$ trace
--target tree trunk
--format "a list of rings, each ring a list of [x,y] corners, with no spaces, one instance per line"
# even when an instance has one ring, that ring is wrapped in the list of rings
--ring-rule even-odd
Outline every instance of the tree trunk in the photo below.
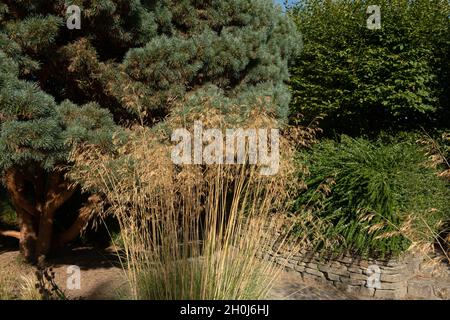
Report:
[[[48,254],[51,247],[53,232],[53,226],[56,210],[59,208],[72,196],[76,189],[65,181],[63,174],[56,172],[50,174],[46,196],[45,203],[43,207],[43,212],[41,213],[37,243],[36,255],[38,259],[42,256],[44,257]]]
[[[17,213],[20,227],[19,243],[21,252],[27,261],[31,263],[36,263],[41,256],[46,256],[49,252],[53,234],[53,225],[56,211],[72,196],[76,189],[65,180],[63,173],[55,171],[47,175],[41,171],[36,177],[17,168],[6,171],[6,186],[14,207]],[[0,234],[7,236],[18,237],[18,231],[7,231]],[[30,201],[30,192],[32,192],[34,200]],[[33,186],[34,190],[30,191],[30,184]]]
[[[21,212],[17,212],[19,217],[20,231],[20,237],[19,241],[20,251],[23,256],[27,262],[32,263],[37,263],[36,256],[36,244],[37,238],[36,229],[36,225],[35,221],[31,215],[20,209]]]
[[[52,238],[53,231],[54,211],[49,209],[45,208],[40,218],[39,229],[37,240],[37,245],[35,254],[38,261],[41,256],[45,256],[49,253],[50,245]]]
[[[89,197],[87,204],[82,207],[79,211],[79,213],[74,223],[64,232],[57,236],[52,246],[56,248],[60,248],[64,246],[68,243],[75,240],[79,236],[81,232],[85,227],[92,216],[97,209],[100,204],[102,200],[99,195],[94,194]]]
[[[37,240],[35,219],[39,214],[35,207],[25,198],[25,183],[23,175],[19,170],[10,169],[6,173],[5,180],[7,189],[11,197],[12,203],[17,213],[20,227],[20,233],[19,240],[20,250],[27,262],[35,263],[35,258],[36,240]]]

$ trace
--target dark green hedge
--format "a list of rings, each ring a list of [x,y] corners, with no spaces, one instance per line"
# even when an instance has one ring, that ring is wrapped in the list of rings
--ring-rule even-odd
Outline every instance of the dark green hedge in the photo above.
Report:
[[[321,114],[326,114],[322,126],[326,133],[338,132],[351,134],[376,133],[384,129],[407,129],[420,126],[441,127],[448,127],[449,120],[450,24],[450,6],[447,0],[384,0],[364,1],[338,0],[334,1],[316,0],[305,0],[290,10],[304,38],[304,50],[291,69],[291,84],[294,97],[291,108],[294,115],[299,113],[304,115],[308,121]],[[367,5],[381,5],[381,30],[368,30],[367,25]]]

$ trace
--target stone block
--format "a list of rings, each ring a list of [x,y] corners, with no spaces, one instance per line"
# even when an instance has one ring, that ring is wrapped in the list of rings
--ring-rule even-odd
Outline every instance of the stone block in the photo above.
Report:
[[[307,267],[312,269],[319,270],[318,268],[318,264],[316,263],[310,262],[306,264]]]
[[[359,291],[360,296],[365,297],[374,297],[375,293],[375,289],[373,288],[361,287],[360,293]]]
[[[318,276],[320,277],[324,277],[324,274],[320,271],[316,269],[307,267],[306,266],[305,271],[306,273],[312,275]]]
[[[306,273],[302,273],[302,279],[305,281],[312,281],[317,282],[321,282],[325,279],[321,276],[319,276],[311,274]]]
[[[407,290],[408,295],[413,298],[426,299],[430,299],[434,297],[433,284],[433,283],[434,282],[421,279],[417,279],[419,280],[412,280],[408,281]]]
[[[382,299],[402,299],[406,297],[407,291],[407,287],[405,286],[394,290],[386,289],[375,289],[375,292],[374,297]]]
[[[328,272],[326,272],[324,273],[327,280],[334,281],[339,281],[340,277],[341,276]]]
[[[364,272],[362,271],[366,269],[365,267],[363,270],[363,268],[357,265],[352,265],[347,268],[348,271],[352,273],[362,274]]]
[[[353,285],[358,286],[364,286],[366,284],[366,280],[358,279],[354,279],[347,277],[340,277],[339,281],[345,284]]]
[[[336,267],[330,267],[325,271],[328,272],[337,275],[341,276],[345,276],[349,277],[349,272],[346,267],[341,265],[342,266]],[[324,271],[326,270],[322,270]]]
[[[388,267],[380,265],[377,265],[380,269],[381,274],[396,274],[405,273],[406,269],[406,268],[403,264],[403,266],[392,267]],[[370,273],[368,269],[369,268],[367,268],[363,270],[363,274],[368,274]],[[375,263],[374,265],[376,265]]]
[[[355,259],[351,257],[345,256],[343,257],[338,258],[335,260],[343,263],[347,265],[351,264],[355,262]]]
[[[361,286],[353,285],[346,283],[339,282],[335,282],[334,285],[337,289],[345,292],[357,295],[359,295],[359,294],[361,290]]]
[[[403,262],[398,259],[391,259],[384,263],[385,266],[390,267],[396,267],[404,265],[404,262]]]
[[[319,264],[318,266],[318,270],[324,272],[328,272],[332,270],[332,267],[328,264]]]
[[[394,283],[399,282],[406,281],[405,274],[391,274],[381,273],[380,278],[381,281],[384,282]]]
[[[361,286],[347,285],[345,291],[348,293],[356,295],[359,295],[361,291]]]
[[[361,280],[367,281],[368,277],[368,276],[364,274],[350,273],[350,279]]]
[[[446,300],[450,300],[450,283],[448,282],[446,283],[436,283],[434,287],[434,295],[440,299]]]
[[[381,282],[381,289],[384,290],[404,290],[406,291],[407,286],[407,282],[406,281],[402,281],[400,282],[391,283],[387,282]],[[367,287],[367,284],[366,285]]]
[[[301,273],[305,271],[305,266],[301,265],[296,265],[295,267],[294,265],[294,270]]]

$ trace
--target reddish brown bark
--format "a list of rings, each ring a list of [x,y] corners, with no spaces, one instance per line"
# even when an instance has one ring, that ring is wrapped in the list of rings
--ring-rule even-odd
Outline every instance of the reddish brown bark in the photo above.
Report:
[[[60,207],[72,196],[75,191],[75,189],[67,183],[61,173],[54,172],[50,175],[47,192],[47,194],[40,218],[39,226],[39,230],[37,242],[36,256],[39,258],[41,256],[45,256],[49,253],[53,232],[53,226],[56,210]]]
[[[19,231],[9,230],[6,231],[0,230],[0,234],[1,236],[10,237],[18,239],[20,239],[20,235],[21,235]]]
[[[34,218],[26,212],[19,209],[21,208],[16,208],[18,215],[19,219],[20,231],[20,238],[19,240],[20,250],[24,257],[26,261],[32,263],[36,263],[36,245],[37,237],[36,222]]]
[[[11,197],[14,206],[18,206],[23,210],[30,215],[35,216],[39,216],[39,212],[34,205],[29,202],[25,197],[25,179],[23,174],[20,170],[9,169],[6,173],[5,177],[7,190]]]
[[[33,218],[39,216],[39,213],[25,197],[25,180],[22,173],[17,170],[10,169],[6,173],[5,180],[7,189],[11,197],[12,203],[16,210],[18,217],[20,228],[20,234],[19,238],[20,250],[26,260],[30,262],[35,262],[35,246],[37,237],[36,236],[35,222]]]
[[[18,216],[20,231],[1,231],[0,235],[18,238],[20,243],[20,249],[26,260],[34,264],[40,256],[46,256],[49,252],[54,237],[53,226],[56,212],[75,192],[76,188],[65,180],[63,173],[55,171],[51,173],[46,173],[38,169],[31,172],[25,170],[11,169],[6,172],[6,183],[7,189]],[[87,207],[81,210],[78,217],[73,225],[64,233],[56,238],[58,243],[62,245],[75,239],[87,222],[91,215],[93,205],[98,199],[95,197],[91,197]]]

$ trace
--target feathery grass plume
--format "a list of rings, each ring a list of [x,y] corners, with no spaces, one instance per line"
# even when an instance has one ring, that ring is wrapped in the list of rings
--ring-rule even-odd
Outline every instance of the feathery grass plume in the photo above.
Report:
[[[421,137],[417,140],[418,143],[424,145],[427,150],[427,154],[429,158],[428,165],[433,168],[437,168],[440,177],[449,181],[450,183],[450,132],[446,131],[442,132],[436,138],[424,131],[425,135]],[[440,247],[445,254],[447,260],[449,260],[450,252],[450,217],[448,217],[444,223],[437,237],[437,241]]]
[[[429,134],[425,131],[425,135],[418,139],[417,142],[425,146],[427,150],[427,154],[429,157],[429,163],[428,163],[431,167],[440,169],[439,176],[444,178],[450,180],[450,132],[442,132],[438,138],[434,138]]]
[[[140,299],[264,299],[283,267],[274,263],[275,256],[269,254],[270,250],[293,252],[299,244],[290,232],[295,219],[288,216],[290,193],[301,185],[292,162],[293,149],[289,141],[280,137],[281,158],[278,174],[271,176],[259,175],[259,165],[242,164],[186,165],[177,166],[172,163],[170,155],[172,147],[168,133],[177,128],[188,128],[195,120],[202,121],[205,128],[224,128],[231,123],[242,128],[275,128],[276,122],[255,107],[246,121],[239,117],[232,121],[233,113],[225,114],[214,108],[203,108],[202,112],[174,113],[163,125],[152,129],[136,127],[129,131],[128,140],[119,148],[115,157],[104,156],[95,147],[83,146],[72,156],[75,166],[71,174],[74,179],[82,179],[86,187],[96,189],[104,194],[110,203],[109,213],[113,214],[120,223],[122,248],[120,255],[129,289],[129,298]]]

